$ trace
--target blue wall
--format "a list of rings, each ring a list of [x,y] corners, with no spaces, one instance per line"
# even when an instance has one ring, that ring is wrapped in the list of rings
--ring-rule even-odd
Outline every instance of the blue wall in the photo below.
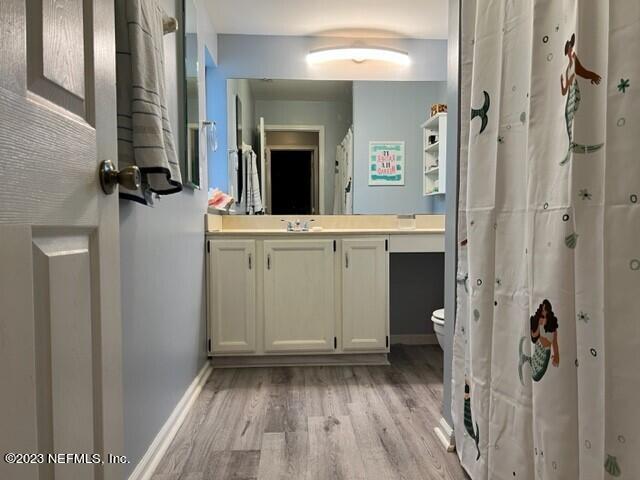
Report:
[[[207,49],[205,57],[206,112],[207,120],[216,122],[216,133],[218,148],[214,153],[211,143],[209,144],[207,156],[208,160],[208,176],[210,188],[218,188],[226,192],[228,185],[227,174],[227,163],[226,156],[221,153],[227,151],[227,115],[226,111],[227,107],[226,96],[226,80],[220,76],[217,66],[215,65],[211,55]]]

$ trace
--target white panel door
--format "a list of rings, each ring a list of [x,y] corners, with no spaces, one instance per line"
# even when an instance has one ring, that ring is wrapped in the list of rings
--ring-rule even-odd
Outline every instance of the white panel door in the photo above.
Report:
[[[342,342],[344,350],[386,350],[388,346],[389,325],[388,300],[388,254],[386,250],[387,241],[386,237],[372,237],[374,238],[346,239],[342,240]]]
[[[255,263],[255,240],[208,240],[209,275],[209,309],[211,353],[249,353],[255,351],[256,321],[256,286]]]
[[[335,339],[334,240],[275,240],[264,242],[264,268],[265,352],[301,352],[333,351]]]
[[[123,455],[118,197],[103,195],[97,177],[99,161],[109,158],[116,161],[116,128],[114,0],[0,0],[0,386],[0,452],[101,454],[106,462],[106,453]],[[54,479],[61,480],[122,479],[121,465],[44,464],[14,465],[0,460],[0,478],[16,480]]]

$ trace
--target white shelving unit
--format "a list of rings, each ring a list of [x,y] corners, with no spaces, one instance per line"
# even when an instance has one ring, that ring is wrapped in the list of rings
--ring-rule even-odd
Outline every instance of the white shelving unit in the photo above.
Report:
[[[423,133],[423,195],[427,196],[445,194],[446,170],[446,149],[447,113],[438,113],[427,120],[421,126]],[[429,144],[429,137],[436,135],[436,141]]]

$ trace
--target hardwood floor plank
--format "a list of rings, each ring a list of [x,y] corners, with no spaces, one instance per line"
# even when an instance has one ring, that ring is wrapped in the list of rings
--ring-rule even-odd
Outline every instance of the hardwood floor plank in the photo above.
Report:
[[[367,479],[364,464],[355,437],[349,416],[326,416],[324,417],[309,417],[309,459],[306,480],[363,480]]]
[[[393,372],[391,380],[396,393],[402,401],[415,408],[427,408],[439,419],[441,415],[443,390],[442,383],[442,372],[435,372],[427,361],[427,357],[441,357],[442,353],[439,347],[427,346],[417,346],[413,347],[399,346],[392,350],[393,354],[393,362],[390,368]],[[402,378],[396,376],[399,372]]]
[[[414,347],[400,346],[401,349],[412,362],[414,366],[424,367],[424,371],[434,375],[442,384],[443,364],[443,351],[437,346],[420,346]]]
[[[412,388],[400,370],[390,366],[391,367],[368,368],[376,388],[376,391],[385,403],[390,412],[397,413],[404,411],[409,411],[416,408],[424,407],[428,399],[422,397]]]
[[[260,456],[260,451],[238,451],[228,450],[226,451],[216,451],[211,453],[209,457],[203,473],[204,479],[227,480],[256,480]]]
[[[425,480],[463,480],[468,478],[460,465],[456,454],[448,452],[441,445],[433,430],[436,424],[432,415],[428,409],[416,409],[412,411],[406,411],[393,415],[397,426],[409,452],[415,460]]]
[[[308,367],[304,369],[305,387],[305,405],[308,416],[336,416],[348,414],[347,405],[350,401],[349,395],[346,383],[340,377],[337,373],[338,369],[345,367]]]
[[[152,476],[150,480],[205,480],[202,473],[191,473],[187,474],[171,473],[157,473]]]
[[[266,433],[263,438],[259,469],[258,470],[258,480],[295,480],[304,479],[307,471],[308,451],[308,435],[306,431],[304,432]]]
[[[230,454],[226,470],[221,478],[223,480],[256,480],[258,475],[258,470],[261,454],[261,450],[254,450],[252,451],[231,451]],[[207,477],[210,478],[218,478],[216,477]]]
[[[300,368],[277,368],[272,370],[269,398],[269,403],[266,415],[265,433],[286,432],[307,431],[307,422],[304,398],[304,374]]]
[[[357,444],[364,462],[368,480],[385,480],[389,479],[410,480],[420,480],[422,476],[412,456],[408,451],[391,415],[381,400],[377,406],[351,403],[349,407],[350,416],[356,437]]]
[[[365,391],[366,386],[361,386],[362,380],[358,375],[354,367],[344,367],[341,372],[352,404],[353,403],[359,403],[361,404],[366,403],[366,396]]]
[[[441,375],[443,371],[443,366],[444,358],[443,351],[439,345],[424,345],[419,348],[419,350],[424,356],[426,363],[436,372],[440,372]]]
[[[356,367],[351,367],[351,372],[344,375],[346,379],[349,392],[352,403],[371,404],[375,404],[382,399],[377,390],[377,387],[367,367],[361,366]]]
[[[244,405],[238,421],[230,438],[231,443],[229,447],[233,450],[260,450],[263,433],[267,422],[267,414],[269,403],[270,386],[268,369],[258,368],[253,368],[250,380],[250,388],[245,392]]]
[[[284,479],[287,471],[285,436],[285,432],[274,432],[272,433],[265,433],[263,437],[260,461],[258,471],[258,480],[280,479]]]
[[[286,430],[286,420],[288,409],[287,393],[288,394],[286,385],[272,385],[270,389],[264,433],[284,433]]]

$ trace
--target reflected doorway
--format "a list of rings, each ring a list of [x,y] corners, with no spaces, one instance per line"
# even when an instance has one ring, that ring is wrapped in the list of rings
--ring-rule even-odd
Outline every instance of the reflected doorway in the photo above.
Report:
[[[285,149],[275,148],[268,148],[268,153],[270,169],[270,182],[269,211],[276,215],[307,215],[314,214],[317,210],[315,178],[317,176],[315,166],[316,148],[309,148],[290,147]]]
[[[275,215],[309,215],[321,213],[321,179],[319,173],[322,167],[320,132],[299,129],[293,130],[278,129],[274,131],[267,126],[265,138],[265,155],[266,199],[267,213]]]

